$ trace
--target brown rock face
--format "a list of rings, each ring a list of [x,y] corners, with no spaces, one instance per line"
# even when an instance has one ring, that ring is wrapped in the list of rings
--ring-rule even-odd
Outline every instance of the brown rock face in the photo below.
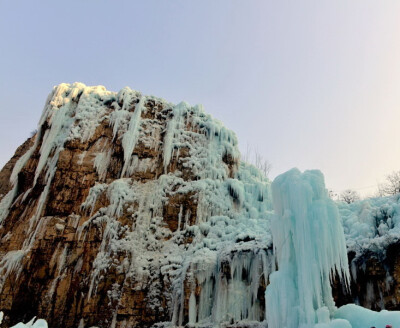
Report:
[[[368,251],[356,258],[354,252],[349,252],[349,261],[351,272],[351,283],[349,291],[342,285],[335,283],[333,290],[336,305],[339,306],[350,303],[357,303],[364,307],[377,311],[384,309],[389,310],[400,310],[400,243],[397,242],[389,245],[385,253],[376,253]]]
[[[31,137],[26,140],[22,145],[18,147],[13,157],[8,161],[0,172],[0,200],[9,192],[12,186],[10,180],[11,174],[16,162],[33,146],[34,141],[34,137]]]
[[[34,316],[45,318],[51,327],[148,327],[155,323],[171,320],[171,287],[174,277],[174,268],[179,267],[179,257],[174,265],[164,254],[179,254],[186,250],[196,234],[190,228],[199,222],[198,207],[200,203],[203,215],[207,215],[207,201],[200,201],[202,187],[192,187],[213,172],[222,181],[233,176],[238,167],[235,138],[228,134],[225,144],[216,150],[217,161],[210,161],[207,147],[220,146],[222,142],[215,143],[212,134],[225,133],[225,128],[214,129],[212,120],[202,112],[184,105],[176,110],[163,100],[144,96],[126,88],[118,94],[108,92],[101,88],[88,88],[81,85],[60,85],[50,96],[37,134],[22,145],[0,173],[0,191],[3,209],[3,218],[0,230],[0,309],[4,311],[6,325],[29,320]],[[14,185],[9,181],[14,168],[14,173],[18,178]]]

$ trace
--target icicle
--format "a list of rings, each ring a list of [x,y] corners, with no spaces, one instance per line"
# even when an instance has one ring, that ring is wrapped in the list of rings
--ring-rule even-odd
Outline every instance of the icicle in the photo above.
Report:
[[[0,262],[0,273],[1,271],[0,280],[0,291],[2,291],[5,282],[10,273],[14,272],[16,276],[16,281],[22,271],[22,261],[25,256],[26,256],[27,252],[23,250],[13,250],[15,251],[10,251],[4,255]]]
[[[180,231],[181,229],[182,214],[183,208],[183,204],[182,206],[181,204],[180,209],[178,216],[178,227],[177,231]]]
[[[165,138],[164,136],[163,151],[163,155],[164,171],[167,172],[167,168],[171,160],[174,149],[174,139],[181,133],[180,128],[182,128],[182,120],[184,113],[188,111],[189,105],[185,102],[181,102],[172,109],[173,116],[167,124]]]
[[[107,186],[107,184],[97,183],[92,187],[90,188],[89,193],[86,199],[85,200],[81,205],[81,209],[86,210],[84,211],[90,210],[90,217],[93,213],[93,211],[97,200],[100,195],[106,190]]]
[[[111,158],[112,154],[112,149],[107,150],[109,151],[104,151],[97,154],[94,160],[94,166],[99,177],[99,181],[104,181],[106,178],[107,173]]]
[[[138,141],[140,125],[141,123],[141,114],[143,110],[146,97],[141,95],[139,102],[135,107],[134,111],[131,115],[128,130],[124,134],[122,141],[122,146],[124,150],[124,165],[121,173],[121,177],[124,177],[126,172],[129,167],[131,159],[132,153]],[[125,101],[124,104],[125,107]]]
[[[57,263],[58,264],[57,269],[57,274],[53,281],[48,293],[49,297],[52,297],[55,291],[55,289],[58,283],[61,278],[61,275],[65,266],[66,261],[68,252],[68,244],[66,244]],[[57,254],[57,251],[54,253]]]
[[[192,290],[192,292],[189,299],[189,324],[194,324],[196,323],[197,311],[196,298],[194,293]]]

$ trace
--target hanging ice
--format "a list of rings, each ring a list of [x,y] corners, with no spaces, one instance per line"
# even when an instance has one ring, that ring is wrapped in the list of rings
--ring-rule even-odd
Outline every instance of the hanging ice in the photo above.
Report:
[[[345,240],[337,208],[333,201],[328,198],[324,183],[323,174],[317,170],[301,172],[297,169],[293,169],[275,178],[272,187],[272,192],[275,215],[271,223],[274,248],[277,258],[279,272],[270,274],[270,283],[266,291],[266,303],[268,328],[282,328],[313,327],[316,323],[324,324],[329,322],[329,313],[333,314],[335,307],[331,290],[331,279],[336,273],[343,282],[348,285],[349,273]]]

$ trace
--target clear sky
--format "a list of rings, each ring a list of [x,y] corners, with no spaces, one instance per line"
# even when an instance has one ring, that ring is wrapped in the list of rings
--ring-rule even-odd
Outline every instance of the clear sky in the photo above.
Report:
[[[236,132],[243,152],[249,144],[273,164],[272,177],[295,166],[300,169],[319,168],[324,172],[328,187],[338,191],[348,188],[354,188],[365,194],[376,189],[375,185],[389,173],[400,168],[400,1],[320,1],[263,1],[185,0],[105,1],[99,0],[39,1],[0,0],[0,142],[0,166],[4,165],[16,149],[35,128],[47,96],[53,86],[62,82],[82,82],[88,85],[103,85],[114,92],[126,86],[176,102],[185,100],[192,104],[202,103],[206,110]]]

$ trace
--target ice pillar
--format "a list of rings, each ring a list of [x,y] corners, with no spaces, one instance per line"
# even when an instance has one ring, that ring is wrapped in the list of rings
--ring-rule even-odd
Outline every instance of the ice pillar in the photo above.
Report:
[[[274,248],[279,270],[270,275],[270,283],[266,291],[266,303],[268,328],[284,328],[313,327],[319,320],[321,312],[331,312],[335,310],[330,281],[335,274],[347,284],[349,275],[346,246],[343,230],[336,205],[328,196],[325,187],[323,174],[316,170],[301,172],[297,169],[292,169],[276,178],[272,184],[272,193],[275,215],[271,223]]]

